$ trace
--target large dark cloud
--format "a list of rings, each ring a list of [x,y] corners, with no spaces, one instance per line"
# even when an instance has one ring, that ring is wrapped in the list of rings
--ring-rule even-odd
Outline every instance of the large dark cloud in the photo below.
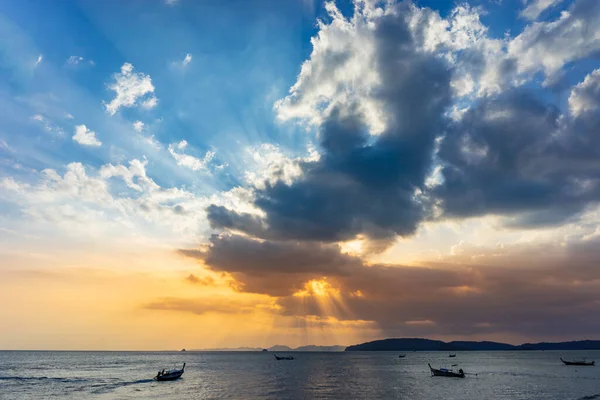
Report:
[[[442,206],[442,218],[456,217],[460,218],[492,214],[508,216],[507,225],[517,227],[552,226],[574,221],[577,215],[600,199],[600,113],[596,110],[573,115],[562,113],[558,107],[540,98],[540,92],[528,88],[512,89],[476,100],[459,121],[454,122],[444,116],[451,102],[450,81],[452,76],[461,73],[464,62],[480,66],[482,75],[485,68],[485,51],[478,45],[464,50],[455,64],[445,62],[435,54],[422,51],[423,31],[415,28],[411,32],[406,21],[411,7],[401,4],[395,6],[394,12],[377,19],[372,37],[375,48],[373,65],[381,84],[372,88],[370,98],[386,118],[386,129],[377,138],[369,135],[363,108],[353,100],[340,104],[334,104],[319,126],[319,137],[322,154],[318,161],[299,163],[303,174],[290,184],[281,180],[256,190],[254,205],[264,212],[265,218],[241,213],[216,205],[208,206],[207,213],[212,227],[241,231],[256,237],[274,240],[312,240],[330,242],[350,240],[362,235],[371,240],[370,250],[381,250],[393,242],[396,236],[411,236],[421,221],[432,218],[431,204]],[[428,173],[434,168],[432,154],[436,138],[444,138],[438,155],[442,165],[443,184],[432,190],[424,184]],[[595,82],[576,88],[577,101],[598,102]],[[497,73],[508,76],[517,68],[514,59],[504,57]],[[330,62],[334,68],[348,58],[347,54]],[[580,14],[591,3],[583,1],[575,7]],[[535,31],[530,29],[525,36],[529,38]]]
[[[352,274],[362,265],[362,261],[357,258],[341,254],[337,245],[324,245],[317,243],[257,241],[240,236],[223,235],[219,236],[214,235],[204,251],[192,250],[180,250],[180,253],[190,257],[201,259],[214,271],[229,273],[235,278],[240,288],[245,291],[279,296],[288,295],[303,288],[305,282],[311,279],[319,279],[325,276],[343,276]]]
[[[515,220],[514,225],[556,225],[583,210],[585,206],[600,199],[600,188],[597,184],[600,174],[600,149],[597,132],[600,127],[598,115],[588,114],[575,118],[569,118],[561,115],[556,107],[543,103],[526,90],[513,90],[498,96],[484,99],[467,112],[459,122],[449,127],[438,155],[444,165],[442,173],[445,182],[434,191],[442,201],[446,215],[460,217],[490,214],[510,214],[523,213],[522,217]]]
[[[387,334],[447,334],[500,333],[542,337],[577,335],[591,335],[600,328],[600,270],[596,267],[600,259],[599,240],[571,244],[561,253],[550,246],[491,254],[476,265],[450,260],[426,267],[411,267],[399,265],[367,265],[358,258],[343,254],[334,246],[302,243],[260,242],[242,237],[222,236],[214,239],[204,251],[186,254],[203,260],[209,268],[218,271],[230,271],[240,285],[237,290],[276,296],[283,315],[328,317],[333,316],[339,319],[373,321]],[[299,296],[291,295],[304,289],[305,283],[312,279],[320,280],[324,278],[338,293],[324,299],[315,295]],[[549,255],[540,263],[534,256],[538,251]]]
[[[306,162],[301,165],[303,175],[289,185],[281,181],[256,191],[255,205],[266,213],[264,221],[217,206],[208,207],[208,217],[213,227],[235,229],[265,238],[331,241],[347,240],[362,234],[376,241],[392,240],[396,235],[411,235],[425,215],[424,205],[415,195],[415,190],[424,188],[424,181],[429,171],[435,137],[441,132],[444,111],[450,100],[450,73],[444,63],[432,54],[418,52],[405,21],[405,14],[382,16],[374,34],[376,46],[375,66],[383,84],[374,89],[374,97],[387,117],[387,129],[370,144],[364,117],[356,103],[335,105],[320,126],[319,139],[323,153],[319,161]]]
[[[555,243],[520,253],[477,251],[478,264],[455,258],[427,267],[369,264],[358,258],[343,254],[333,242],[353,239],[362,234],[379,251],[398,237],[412,235],[421,221],[436,218],[461,218],[492,214],[505,216],[507,224],[516,227],[557,225],[574,220],[588,206],[600,200],[600,114],[596,108],[581,106],[597,95],[596,85],[579,86],[575,113],[563,112],[548,101],[543,90],[511,89],[477,98],[457,121],[446,117],[451,102],[450,79],[459,76],[465,63],[450,63],[421,47],[427,29],[417,30],[417,40],[407,27],[406,16],[411,6],[406,3],[379,17],[373,26],[374,59],[372,65],[381,84],[372,87],[368,98],[386,118],[383,133],[371,136],[371,121],[359,97],[347,96],[348,101],[330,103],[317,131],[322,155],[318,161],[299,161],[302,174],[292,182],[269,181],[254,190],[254,205],[265,214],[260,216],[241,213],[213,204],[207,210],[212,228],[243,232],[249,236],[215,235],[203,250],[182,250],[182,254],[202,260],[211,270],[231,274],[239,291],[275,296],[283,314],[372,321],[390,335],[467,334],[505,333],[542,337],[594,334],[600,325],[600,302],[599,241],[581,238],[557,257]],[[510,87],[516,74],[528,75],[546,68],[523,65],[528,59],[501,58],[496,70],[502,88]],[[461,52],[475,78],[489,75],[490,60],[483,49],[476,46]],[[325,279],[334,291],[325,299],[306,289],[307,281]],[[438,161],[441,166],[441,181],[436,185],[424,184]],[[532,37],[532,44],[550,45],[535,35],[538,24],[521,37],[519,44]],[[330,54],[332,69],[346,62],[350,54]],[[566,58],[584,57],[578,53]]]

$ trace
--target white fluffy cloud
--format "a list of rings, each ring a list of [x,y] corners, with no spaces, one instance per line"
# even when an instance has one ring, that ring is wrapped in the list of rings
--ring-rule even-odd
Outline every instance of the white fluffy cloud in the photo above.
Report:
[[[166,241],[192,240],[198,233],[205,216],[204,210],[208,203],[207,198],[176,187],[164,188],[155,183],[146,173],[147,160],[132,159],[127,165],[119,164],[105,164],[97,170],[76,162],[68,164],[62,174],[56,169],[46,169],[39,173],[37,183],[31,184],[16,181],[12,178],[0,179],[0,198],[6,201],[13,202],[20,207],[24,216],[39,223],[48,223],[54,228],[58,227],[67,234],[80,235],[92,235],[97,234],[104,238],[111,237],[115,238],[133,234],[138,238],[166,237]],[[230,203],[227,198],[232,197],[224,195],[222,202]],[[221,199],[220,195],[214,195],[212,200]]]
[[[151,109],[155,107],[158,103],[158,98],[154,96],[152,96],[146,100],[142,102],[141,106],[146,109]]]
[[[182,142],[170,144],[168,148],[169,152],[177,162],[177,165],[185,167],[190,169],[194,171],[208,171],[208,166],[211,161],[215,156],[215,152],[211,151],[207,151],[202,159],[186,154],[182,152],[178,152],[177,150],[184,150],[187,146],[187,142],[184,140],[180,141]]]
[[[568,100],[570,109],[572,115],[577,116],[584,112],[593,110],[600,109],[600,69],[597,69],[585,77],[584,81],[576,85],[572,90]]]
[[[308,149],[308,155],[304,157],[290,158],[283,154],[279,146],[272,144],[266,143],[258,146],[254,146],[246,148],[246,153],[249,158],[248,163],[251,168],[245,171],[244,176],[247,182],[252,186],[256,188],[264,188],[266,183],[273,184],[280,180],[287,184],[291,184],[295,178],[301,176],[302,172],[299,163],[305,161],[314,161],[318,159],[319,155],[312,144]]]
[[[406,3],[396,4],[391,3],[385,7],[376,7],[374,2],[361,3],[360,11],[348,20],[333,3],[325,3],[332,23],[319,22],[319,33],[311,39],[313,50],[309,59],[303,63],[297,81],[290,89],[289,95],[275,103],[275,109],[279,120],[300,119],[312,124],[319,124],[324,116],[337,106],[350,103],[357,104],[372,135],[384,131],[387,119],[377,98],[376,91],[382,80],[376,67],[376,27],[391,15],[398,15],[405,19],[411,30],[416,45],[421,51],[436,53],[457,69],[461,69],[452,85],[458,96],[465,96],[479,90],[482,82],[486,85],[495,85],[493,74],[481,72],[487,69],[470,65],[472,54],[477,53],[476,59],[490,60],[489,65],[495,65],[494,57],[503,56],[503,41],[487,38],[487,28],[480,21],[481,9],[464,5],[457,6],[446,19],[441,18],[438,12]],[[460,63],[463,54],[468,62]]]
[[[92,131],[82,124],[75,127],[75,133],[72,138],[75,141],[82,145],[96,147],[101,146],[102,143],[96,138],[96,132]]]
[[[113,75],[114,82],[108,85],[108,88],[116,93],[115,98],[108,103],[104,103],[107,111],[110,115],[114,115],[121,107],[132,107],[138,105],[139,100],[143,108],[152,108],[157,105],[158,100],[153,94],[155,89],[150,76],[139,72],[134,72],[134,67],[131,63],[126,63],[121,67],[121,71]]]
[[[564,0],[530,0],[527,4],[525,8],[521,11],[520,16],[530,20],[536,20],[542,12],[561,3]]]
[[[513,40],[507,45],[508,57],[516,63],[517,73],[521,74],[532,75],[537,72],[544,72],[547,77],[552,78],[568,63],[583,58],[600,50],[600,3],[596,0],[581,0],[574,3],[570,9],[562,12],[558,20],[536,23],[529,25]]]
[[[369,117],[369,121],[375,133],[382,131],[385,122],[376,105],[369,95],[371,90],[379,81],[379,77],[374,66],[374,58],[375,44],[369,18],[376,18],[379,13],[372,9],[366,9],[364,14],[347,20],[333,3],[324,3],[332,23],[327,25],[319,20],[319,34],[311,39],[313,50],[310,58],[303,63],[297,81],[290,89],[290,94],[275,104],[278,119],[287,120],[298,118],[314,124],[318,124],[328,108],[345,101],[350,93],[361,99],[360,103]]]
[[[140,132],[142,131],[144,127],[144,123],[143,122],[138,120],[139,121],[136,121],[132,124],[135,131]]]

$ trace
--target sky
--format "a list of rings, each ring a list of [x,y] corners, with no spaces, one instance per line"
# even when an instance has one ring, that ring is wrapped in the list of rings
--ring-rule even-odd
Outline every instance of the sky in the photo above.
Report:
[[[597,339],[600,325],[600,5],[597,0],[474,0],[468,1],[286,0],[152,0],[62,1],[26,0],[0,3],[0,299],[0,349],[141,350],[286,345],[347,345],[388,337],[423,337],[445,340],[497,340],[511,343]]]

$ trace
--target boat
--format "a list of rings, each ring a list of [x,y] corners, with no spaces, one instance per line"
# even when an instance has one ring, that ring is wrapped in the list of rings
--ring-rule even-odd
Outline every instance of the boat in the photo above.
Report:
[[[184,347],[181,351],[181,352],[185,352],[186,350]]]
[[[584,358],[579,360],[575,359],[571,361],[567,361],[562,359],[562,356],[560,359],[565,365],[572,366],[593,366],[595,365],[595,361],[588,361]]]
[[[452,358],[456,357],[456,354],[449,354],[448,358],[449,357]]]
[[[294,360],[294,357],[292,356],[286,356],[280,357],[275,354],[274,355],[275,359],[278,360]]]
[[[432,376],[440,376],[449,377],[464,378],[465,374],[463,370],[459,369],[456,373],[454,370],[445,368],[436,369],[432,368],[430,364],[428,364],[430,369],[431,375]]]
[[[181,369],[163,370],[158,372],[157,376],[153,378],[155,379],[153,380],[162,381],[170,381],[175,380],[179,378],[183,375],[186,363],[184,363]]]
[[[407,356],[405,354],[401,354],[400,356],[399,354],[399,358],[404,358]]]

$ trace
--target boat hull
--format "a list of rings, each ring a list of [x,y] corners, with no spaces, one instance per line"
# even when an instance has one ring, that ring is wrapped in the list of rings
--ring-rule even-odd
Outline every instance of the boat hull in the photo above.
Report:
[[[429,365],[432,377],[433,376],[451,377],[456,378],[465,378],[465,376],[464,372],[460,373],[457,373],[449,370],[435,369],[430,366],[432,365]]]
[[[156,377],[155,375],[154,380],[159,381],[171,381],[179,379],[182,375],[183,375],[186,364],[184,362],[182,369],[180,370],[174,370],[168,371],[165,373],[159,373]]]
[[[155,380],[160,381],[171,381],[179,379],[183,374],[183,371],[180,372],[163,376],[159,376],[155,377]]]
[[[593,366],[595,365],[595,361],[589,361],[591,362],[583,361],[566,361],[561,358],[561,360],[565,365],[572,366]]]

